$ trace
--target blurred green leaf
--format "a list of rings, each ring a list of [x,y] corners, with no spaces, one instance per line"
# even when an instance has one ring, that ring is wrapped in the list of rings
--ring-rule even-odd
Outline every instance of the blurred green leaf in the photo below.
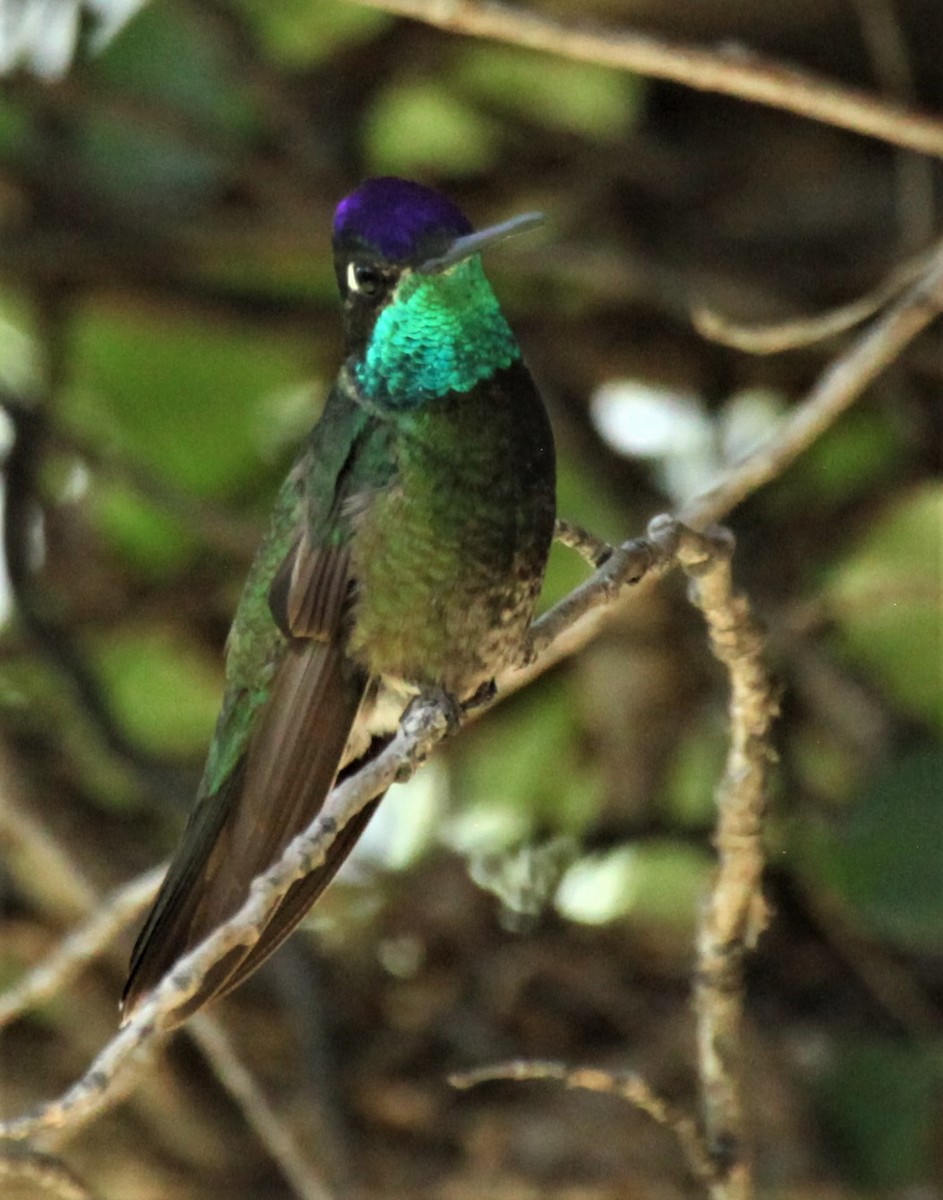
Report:
[[[539,829],[575,833],[585,830],[598,810],[602,789],[602,777],[582,751],[578,729],[574,726],[570,686],[563,679],[521,695],[503,707],[500,720],[490,719],[466,740],[466,748],[455,758],[455,786],[462,799],[456,815],[450,822],[445,839],[464,852],[517,844]]]
[[[857,795],[865,765],[848,744],[835,736],[833,732],[825,723],[817,721],[797,727],[791,739],[791,763],[799,781],[818,800],[841,806],[851,803]]]
[[[185,115],[187,120],[230,133],[250,133],[257,127],[248,89],[226,51],[224,40],[208,36],[205,23],[184,5],[164,2],[146,5],[90,64],[89,71],[94,79],[118,91],[152,100]],[[140,133],[147,110],[122,114],[130,132]],[[159,110],[154,114],[158,127],[162,118]]]
[[[785,486],[773,488],[763,499],[772,514],[793,512],[797,499],[829,509],[877,488],[894,477],[908,454],[908,431],[904,422],[891,410],[860,406],[849,412],[810,447],[791,470]]]
[[[496,130],[492,122],[481,116],[441,85],[424,82],[401,82],[380,94],[367,120],[364,137],[368,160],[372,171],[382,174],[467,174],[486,168],[493,159],[496,145]]]
[[[278,0],[278,4],[265,0],[236,0],[236,6],[258,35],[267,53],[275,60],[289,67],[302,67],[328,58],[336,50],[369,39],[393,23],[391,15],[338,0]]]
[[[514,47],[469,44],[465,48],[456,73],[459,86],[472,94],[547,125],[591,136],[616,136],[631,128],[637,118],[644,89],[641,80],[631,74]]]
[[[905,948],[933,953],[943,949],[943,886],[941,882],[941,851],[943,844],[943,746],[933,746],[889,763],[874,775],[844,820],[800,834],[800,853],[813,885],[829,888],[856,911],[861,922],[875,934]]]
[[[131,738],[147,749],[173,755],[197,753],[205,748],[213,729],[222,693],[222,663],[210,661],[200,648],[169,629],[154,625],[130,625],[109,632],[108,636],[96,639],[96,660],[102,679],[119,719]]]
[[[938,1096],[941,1080],[938,1055],[936,1063],[926,1046],[877,1038],[847,1042],[840,1046],[834,1065],[822,1082],[819,1094],[819,1107],[832,1151],[856,1185],[871,1189],[889,1189],[930,1182],[934,1167]]]
[[[32,119],[26,106],[11,97],[0,94],[0,153],[6,161],[21,157],[29,144],[29,138],[32,133]]]
[[[67,686],[64,676],[44,659],[32,655],[5,663],[0,671],[0,717],[5,733],[15,732],[28,738],[37,735],[37,722],[43,726],[43,731],[53,728],[61,764],[45,762],[45,770],[55,772],[58,768],[67,771],[70,783],[81,791],[88,800],[107,808],[120,808],[141,803],[141,789],[131,775],[113,755],[106,753],[72,690]]]
[[[556,906],[566,919],[589,924],[603,924],[627,916],[644,923],[694,926],[698,903],[704,893],[712,867],[711,858],[706,852],[666,839],[619,847],[609,852],[580,859],[566,871],[557,893]]]
[[[75,368],[61,411],[63,423],[159,472],[196,495],[220,496],[237,490],[259,470],[258,432],[271,398],[277,409],[279,392],[305,382],[306,364],[301,347],[266,333],[224,328],[190,318],[174,320],[163,314],[152,321],[144,314],[86,308],[74,323]]]
[[[194,551],[197,543],[179,521],[159,510],[123,485],[99,480],[91,490],[88,500],[93,521],[122,559],[139,575],[155,580],[168,576],[183,565]]]
[[[665,782],[665,791],[667,810],[673,820],[682,826],[699,827],[711,824],[715,809],[715,791],[723,773],[727,751],[728,733],[717,709],[709,708],[697,723],[687,730],[675,748]]]
[[[261,239],[248,243],[243,239],[235,246],[233,238],[221,238],[218,242],[201,247],[199,269],[202,280],[237,293],[263,294],[274,299],[323,301],[332,307],[331,319],[339,331],[341,318],[337,307],[337,288],[332,266],[324,257],[323,248],[329,242],[329,231],[311,232],[311,237],[291,235],[286,241],[275,236],[274,244]]]
[[[71,151],[75,172],[102,197],[124,208],[145,210],[157,220],[169,209],[177,211],[194,206],[219,184],[225,160],[218,154],[189,146],[162,130],[134,128],[107,112],[90,116],[74,133]]]
[[[874,673],[906,711],[943,727],[943,541],[943,484],[927,484],[900,497],[879,517],[851,555],[835,569],[823,595],[838,625],[838,636],[848,655]]]
[[[39,357],[34,335],[35,311],[31,312],[22,299],[14,293],[2,289],[0,293],[0,385],[23,397],[35,394],[39,373]]]

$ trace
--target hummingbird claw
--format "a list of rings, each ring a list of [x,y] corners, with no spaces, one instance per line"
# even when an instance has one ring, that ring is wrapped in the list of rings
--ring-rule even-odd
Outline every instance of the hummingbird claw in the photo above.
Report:
[[[423,692],[426,698],[433,701],[440,709],[446,721],[449,737],[457,732],[464,718],[464,710],[462,704],[455,695],[444,688],[435,687]]]
[[[497,685],[495,679],[491,678],[481,684],[475,692],[461,704],[462,713],[466,714],[491,703],[497,695]]]

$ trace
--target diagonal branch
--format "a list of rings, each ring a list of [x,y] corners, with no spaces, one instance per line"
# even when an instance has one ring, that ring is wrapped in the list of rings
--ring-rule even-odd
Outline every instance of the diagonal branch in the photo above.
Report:
[[[212,1066],[216,1076],[240,1108],[247,1122],[256,1133],[302,1200],[331,1200],[332,1194],[314,1171],[312,1162],[301,1153],[298,1143],[270,1104],[252,1073],[246,1068],[221,1024],[212,1017],[200,1012],[188,1023],[188,1031]]]
[[[87,918],[48,958],[0,998],[0,1013],[10,1021],[54,991],[58,993],[93,954],[100,954],[140,908],[152,898],[164,869],[157,867],[99,901],[96,890],[57,839],[25,813],[15,798],[17,781],[0,754],[0,844],[17,859],[17,876],[43,880],[43,897],[50,875],[60,881],[56,910],[86,912]],[[215,1017],[204,1014],[187,1028],[219,1081],[240,1108],[245,1119],[301,1200],[329,1200],[330,1193],[319,1176],[314,1157],[307,1159],[289,1130],[282,1124],[258,1083],[246,1068]],[[92,1200],[60,1161],[11,1142],[0,1148],[0,1179],[25,1179],[62,1200]],[[106,1081],[87,1079],[91,1086],[107,1086],[109,1105],[119,1102],[134,1086],[137,1078],[128,1070]],[[140,1063],[157,1042],[142,1048]],[[148,1104],[149,1116],[154,1117],[154,1094]]]
[[[67,987],[84,966],[99,956],[127,927],[154,898],[166,869],[164,864],[145,873],[119,888],[95,907],[88,919],[78,926],[41,962],[0,995],[0,1029],[15,1020],[26,1011],[44,1002]]]
[[[356,0],[360,4],[424,22],[454,32],[491,39],[678,83],[698,90],[719,93],[765,105],[865,135],[943,159],[943,118],[789,67],[736,45],[707,49],[641,33],[565,23],[521,8],[473,0]]]
[[[133,1066],[151,1055],[160,1036],[178,1024],[177,1010],[195,992],[208,970],[235,947],[255,945],[277,904],[295,882],[319,867],[339,830],[376,795],[396,780],[408,777],[449,728],[442,708],[434,703],[416,703],[404,719],[401,728],[383,753],[331,793],[318,817],[305,833],[294,839],[279,862],[254,881],[249,897],[236,914],[182,959],[139,1006],[125,1026],[100,1053],[84,1076],[60,1097],[39,1107],[34,1113],[0,1123],[0,1138],[23,1140],[49,1129],[67,1129],[70,1133],[109,1106],[128,1083]]]
[[[64,1162],[49,1154],[15,1147],[0,1150],[0,1183],[26,1184],[54,1200],[95,1200],[94,1195],[84,1183]]]
[[[826,368],[816,385],[770,440],[728,471],[716,487],[698,496],[682,509],[678,519],[699,529],[723,517],[759,488],[777,478],[842,415],[881,372],[899,357],[905,347],[943,311],[943,243],[939,243],[928,261],[926,270],[898,301],[857,338],[853,345]]]

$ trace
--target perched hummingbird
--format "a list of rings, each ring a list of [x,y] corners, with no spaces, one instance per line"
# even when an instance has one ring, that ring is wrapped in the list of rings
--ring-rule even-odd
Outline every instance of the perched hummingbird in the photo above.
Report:
[[[475,233],[465,215],[444,196],[414,182],[388,177],[368,180],[338,205],[333,226],[334,265],[344,313],[345,360],[319,419],[279,494],[271,524],[249,573],[227,644],[226,692],[195,805],[158,897],[134,948],[122,1004],[125,1018],[175,963],[243,905],[254,877],[270,866],[317,814],[340,772],[349,773],[386,743],[413,695],[436,688],[463,702],[518,659],[543,578],[555,524],[554,441],[545,409],[481,265],[480,250],[539,219],[530,214]],[[173,1015],[178,1021],[243,981],[290,933],[339,869],[378,805],[379,797],[341,831],[320,868],[290,888],[255,946],[237,948],[212,969],[196,994]]]

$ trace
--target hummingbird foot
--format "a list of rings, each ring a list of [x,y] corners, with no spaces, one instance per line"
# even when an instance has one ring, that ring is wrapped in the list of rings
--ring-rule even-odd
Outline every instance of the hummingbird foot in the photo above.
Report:
[[[473,694],[461,704],[461,712],[466,715],[479,708],[487,706],[496,698],[498,690],[495,679],[491,678],[481,684]]]
[[[416,701],[429,705],[434,705],[443,716],[447,726],[447,736],[452,736],[457,732],[463,722],[465,711],[461,702],[455,694],[442,687],[436,686],[428,686],[423,689]]]
[[[433,731],[433,745],[444,737],[454,734],[460,726],[464,715],[461,704],[455,695],[440,687],[425,687],[409,703],[402,715],[400,724],[403,731],[421,735]],[[411,755],[408,762],[404,762],[396,777],[396,782],[404,782],[409,779],[417,768],[422,765],[428,756],[428,751],[417,748],[416,752]]]

